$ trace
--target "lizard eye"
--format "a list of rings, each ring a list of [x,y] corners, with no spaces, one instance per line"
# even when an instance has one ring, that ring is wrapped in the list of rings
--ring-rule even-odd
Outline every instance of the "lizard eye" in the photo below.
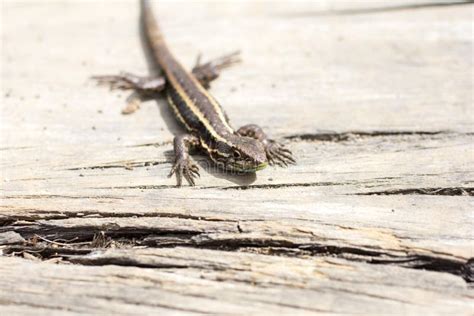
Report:
[[[241,157],[241,156],[240,152],[236,151],[234,151],[233,154],[233,158],[237,159]]]

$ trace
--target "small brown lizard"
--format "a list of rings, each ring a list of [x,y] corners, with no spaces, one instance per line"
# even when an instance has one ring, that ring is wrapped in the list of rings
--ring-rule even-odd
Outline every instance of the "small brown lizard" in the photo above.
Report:
[[[125,113],[133,112],[139,105],[142,100],[164,93],[177,119],[185,128],[188,132],[174,137],[175,162],[169,176],[176,174],[178,187],[182,184],[183,176],[190,185],[195,185],[195,179],[199,174],[198,166],[192,162],[189,156],[190,147],[200,148],[216,163],[225,169],[241,172],[254,172],[264,168],[269,164],[284,166],[295,163],[292,153],[281,144],[269,138],[259,126],[253,124],[245,125],[237,130],[233,129],[227,116],[221,106],[207,90],[211,81],[217,78],[221,70],[239,61],[237,52],[204,64],[198,61],[191,73],[185,70],[172,54],[166,45],[148,0],[141,0],[141,19],[147,43],[151,50],[153,59],[156,64],[163,72],[163,76],[142,77],[126,73],[116,76],[99,76],[93,77],[101,83],[110,84],[112,88],[135,90],[129,98]]]

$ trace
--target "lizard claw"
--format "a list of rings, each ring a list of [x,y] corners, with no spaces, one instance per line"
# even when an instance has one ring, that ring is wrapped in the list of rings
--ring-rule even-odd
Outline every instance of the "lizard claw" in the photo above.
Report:
[[[169,177],[173,176],[173,174],[176,174],[177,181],[177,185],[179,188],[182,184],[182,178],[184,177],[191,186],[195,186],[195,181],[193,180],[197,177],[200,177],[199,170],[198,166],[190,161],[187,157],[186,159],[178,159],[174,164],[168,176]]]
[[[281,167],[286,167],[291,164],[297,164],[290,150],[286,148],[281,144],[272,140],[268,140],[268,143],[265,149],[268,161],[270,165],[277,165]]]
[[[108,85],[112,91],[113,90],[118,89],[123,90],[132,89],[134,88],[134,84],[128,79],[126,74],[122,73],[123,74],[117,75],[116,75],[93,76],[92,79],[96,80],[99,85]]]

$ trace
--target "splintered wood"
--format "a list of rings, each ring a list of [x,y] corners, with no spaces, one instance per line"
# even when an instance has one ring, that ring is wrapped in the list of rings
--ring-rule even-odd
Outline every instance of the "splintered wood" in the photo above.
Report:
[[[196,187],[175,188],[175,179],[167,178],[173,158],[171,153],[173,136],[181,131],[164,99],[143,104],[134,115],[121,115],[127,94],[96,87],[88,78],[93,75],[114,74],[124,70],[146,76],[148,67],[139,40],[137,2],[96,2],[2,3],[2,53],[0,249],[0,315],[153,314],[275,314],[299,315],[323,313],[472,315],[473,308],[473,169],[473,156],[472,5],[464,1],[335,1],[306,3],[278,2],[219,3],[161,2],[154,7],[172,52],[190,69],[200,51],[208,59],[241,49],[243,62],[224,72],[211,88],[236,127],[249,123],[260,123],[271,136],[284,141],[299,163],[286,169],[269,167],[251,176],[230,175],[215,169],[204,156],[194,156],[202,171]]]

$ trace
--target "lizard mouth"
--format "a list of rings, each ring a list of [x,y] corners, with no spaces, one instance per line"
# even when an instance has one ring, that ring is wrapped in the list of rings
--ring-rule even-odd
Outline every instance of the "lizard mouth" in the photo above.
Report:
[[[235,163],[227,166],[229,170],[234,171],[246,173],[250,173],[258,171],[263,169],[267,167],[268,166],[268,162],[264,162],[259,164],[258,165],[253,163],[251,164],[239,164]]]

